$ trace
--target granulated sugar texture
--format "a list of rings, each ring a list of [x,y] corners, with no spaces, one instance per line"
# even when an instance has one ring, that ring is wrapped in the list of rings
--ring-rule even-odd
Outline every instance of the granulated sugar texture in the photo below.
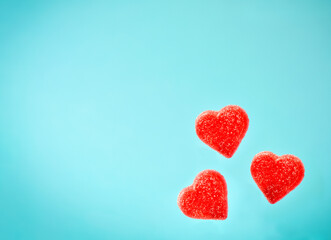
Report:
[[[254,180],[269,202],[273,204],[280,200],[299,185],[303,179],[305,170],[303,164],[299,158],[293,155],[288,155],[278,156],[274,153],[265,151],[257,154],[253,159],[251,166],[251,173]]]
[[[227,200],[227,187],[226,182],[223,176],[218,172],[214,170],[204,170],[197,175],[192,185],[183,189],[179,194],[177,202],[179,207],[184,214],[189,217],[199,219],[204,219],[223,220],[227,218],[228,207]]]
[[[196,132],[199,138],[206,144],[221,154],[230,159],[236,151],[238,147],[245,135],[247,131],[249,123],[248,115],[246,113],[240,106],[230,105],[223,108],[219,111],[206,111],[200,114],[197,118],[195,124]]]

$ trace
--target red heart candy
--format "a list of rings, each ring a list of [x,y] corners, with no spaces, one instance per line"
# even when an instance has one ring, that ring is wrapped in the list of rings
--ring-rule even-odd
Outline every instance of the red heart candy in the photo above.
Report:
[[[288,155],[278,156],[270,152],[265,151],[258,154],[254,156],[251,166],[251,173],[254,180],[269,202],[273,204],[280,200],[299,185],[304,177],[305,168],[303,164],[299,158],[293,155]]]
[[[231,158],[237,149],[240,143],[244,137],[247,131],[249,123],[248,117],[246,113],[240,106],[230,105],[223,108],[219,111],[206,111],[200,114],[197,118],[195,124],[196,132],[199,138],[205,143],[212,148],[226,157]]]
[[[223,176],[218,172],[214,170],[204,170],[197,175],[192,185],[185,188],[179,194],[177,202],[179,207],[184,214],[189,217],[199,219],[206,219],[223,220],[227,218],[228,205],[227,204],[227,187],[226,182]]]

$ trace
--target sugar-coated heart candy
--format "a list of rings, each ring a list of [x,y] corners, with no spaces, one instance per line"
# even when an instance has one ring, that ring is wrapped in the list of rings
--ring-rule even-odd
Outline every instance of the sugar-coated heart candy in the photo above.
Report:
[[[249,119],[247,114],[241,107],[234,105],[230,105],[223,108],[219,111],[213,111],[209,110],[202,113],[197,117],[195,124],[196,132],[199,138],[206,144],[221,154],[228,158],[232,157],[245,135],[247,131],[249,123]]]
[[[305,170],[303,164],[299,158],[293,155],[288,155],[278,156],[270,152],[266,151],[257,154],[253,159],[251,166],[251,173],[254,180],[269,202],[273,204],[280,200],[299,185],[303,179]]]
[[[223,220],[227,218],[228,205],[227,202],[227,187],[226,182],[223,176],[218,172],[214,170],[204,170],[197,175],[192,185],[185,188],[179,194],[177,202],[179,207],[184,214],[189,217],[197,219],[204,219]]]

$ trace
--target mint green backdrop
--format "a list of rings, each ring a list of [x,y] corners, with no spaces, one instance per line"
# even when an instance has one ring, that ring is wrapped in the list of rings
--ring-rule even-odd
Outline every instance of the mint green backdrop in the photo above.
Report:
[[[331,204],[330,173],[331,34],[331,2],[319,0],[267,1],[76,1],[0,0],[0,240],[29,240],[180,239],[330,239]],[[269,204],[251,178],[250,164],[254,154],[265,150],[279,154],[294,154],[303,160],[307,174],[300,186],[275,205]],[[238,104],[248,112],[250,125],[245,138],[232,159],[226,159],[202,143],[195,134],[194,123],[196,116],[204,110],[218,110],[228,104]],[[229,215],[226,221],[203,221],[186,218],[177,207],[177,196],[181,189],[191,184],[196,174],[205,169],[215,169],[225,176],[228,186]]]

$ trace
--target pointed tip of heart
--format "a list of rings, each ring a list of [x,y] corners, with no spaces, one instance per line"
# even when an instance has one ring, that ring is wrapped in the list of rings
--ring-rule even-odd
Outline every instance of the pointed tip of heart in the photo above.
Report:
[[[234,149],[231,151],[225,153],[225,152],[215,150],[218,152],[226,158],[232,158],[232,157],[236,151],[239,146],[238,147]]]

